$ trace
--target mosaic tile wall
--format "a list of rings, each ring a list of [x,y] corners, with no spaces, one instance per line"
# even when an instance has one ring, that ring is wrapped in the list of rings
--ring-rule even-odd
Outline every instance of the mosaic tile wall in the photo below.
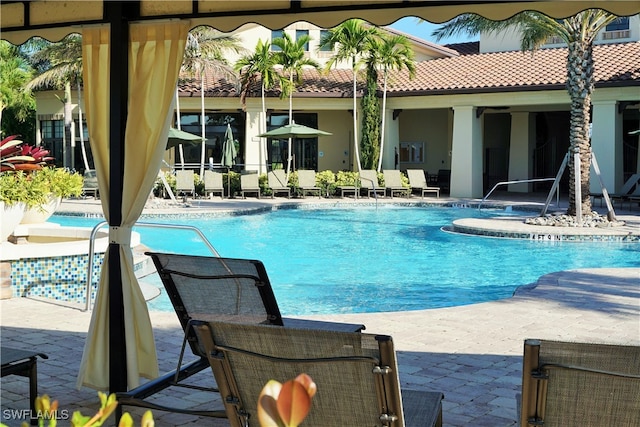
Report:
[[[84,304],[86,293],[86,280],[88,264],[88,255],[75,255],[71,256],[42,258],[28,258],[11,262],[11,277],[14,296],[24,297],[31,296],[42,297],[66,302]],[[104,254],[95,254],[92,278],[92,300],[95,300],[95,296]]]

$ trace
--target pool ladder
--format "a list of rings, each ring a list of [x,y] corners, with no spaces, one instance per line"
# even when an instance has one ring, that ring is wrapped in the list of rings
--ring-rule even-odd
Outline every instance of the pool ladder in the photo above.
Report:
[[[89,311],[91,303],[93,267],[95,251],[95,239],[97,234],[100,229],[108,225],[108,221],[102,221],[94,226],[90,235],[89,242],[89,246],[86,287],[85,306],[84,311]],[[214,247],[200,230],[194,226],[171,224],[163,224],[138,222],[133,226],[138,227],[158,228],[173,229],[179,229],[192,231],[197,234],[209,249],[211,253],[217,257],[221,256]]]
[[[478,206],[478,210],[480,210],[483,204],[496,188],[502,185],[516,184],[523,183],[538,182],[551,181],[555,181],[557,178],[537,178],[533,179],[529,179],[508,181],[499,182],[493,186],[493,188],[484,196],[482,200]],[[559,191],[560,190],[556,189],[556,203],[559,207]]]

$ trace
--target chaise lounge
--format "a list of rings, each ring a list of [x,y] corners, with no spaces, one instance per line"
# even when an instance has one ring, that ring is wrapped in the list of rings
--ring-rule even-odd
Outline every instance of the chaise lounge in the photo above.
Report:
[[[439,198],[440,188],[438,187],[432,187],[428,186],[425,175],[424,171],[421,169],[407,169],[407,174],[410,184],[411,190],[417,190],[421,193],[421,197],[424,198],[425,194],[430,193],[434,193],[438,199]]]
[[[207,355],[222,397],[231,427],[259,427],[257,406],[262,388],[271,379],[284,383],[302,373],[310,375],[317,387],[310,411],[302,425],[309,427],[346,426],[386,426],[429,427],[442,425],[442,393],[437,392],[401,390],[395,351],[391,337],[353,332],[338,332],[222,322],[193,322],[199,342]]]

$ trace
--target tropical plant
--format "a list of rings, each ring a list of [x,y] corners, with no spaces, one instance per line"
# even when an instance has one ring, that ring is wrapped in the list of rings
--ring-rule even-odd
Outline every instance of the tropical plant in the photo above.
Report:
[[[20,53],[18,48],[5,41],[0,41],[0,80],[2,83],[0,86],[0,122],[2,122],[3,112],[8,109],[12,111],[15,118],[24,122],[35,109],[35,101],[31,92],[25,89],[25,85],[32,77],[33,70],[28,62]],[[2,129],[7,129],[3,124]]]
[[[200,78],[201,106],[202,143],[200,167],[200,178],[203,179],[205,158],[205,109],[204,105],[205,77],[207,73],[227,78],[236,83],[238,79],[236,74],[225,58],[226,53],[230,51],[240,53],[244,50],[240,44],[240,40],[235,36],[220,32],[208,26],[198,26],[189,32],[185,49],[181,70],[194,78]]]
[[[408,38],[402,35],[389,35],[381,34],[380,37],[374,37],[370,38],[368,51],[370,56],[368,62],[381,70],[383,77],[383,96],[381,114],[380,141],[379,155],[377,162],[377,171],[380,172],[382,168],[382,153],[384,153],[385,119],[387,87],[389,76],[391,71],[396,71],[407,69],[411,80],[415,75],[414,51]]]
[[[239,59],[234,66],[235,70],[240,72],[241,76],[241,100],[244,110],[246,106],[246,98],[252,84],[260,77],[262,111],[263,119],[260,124],[259,130],[260,134],[264,133],[267,129],[266,118],[266,109],[265,90],[274,86],[275,82],[280,79],[281,75],[276,72],[274,67],[276,62],[274,54],[271,50],[271,44],[259,39],[254,50],[253,54],[244,56]],[[263,142],[260,147],[261,164],[266,161],[266,147]]]
[[[45,70],[31,80],[26,86],[29,90],[57,88],[64,87],[64,97],[60,100],[64,105],[64,154],[62,163],[64,167],[73,167],[72,134],[71,128],[73,124],[71,86],[73,82],[78,87],[78,108],[81,104],[81,88],[83,68],[82,61],[82,37],[77,34],[71,34],[58,43],[50,43],[42,40],[34,45],[34,52],[31,56],[31,61],[35,64],[49,64],[44,66]],[[80,111],[80,124],[81,150],[85,169],[90,169],[87,157],[82,128],[82,116]]]
[[[567,80],[566,85],[571,101],[570,115],[569,178],[569,203],[567,214],[576,215],[578,202],[583,213],[591,213],[591,203],[589,189],[591,162],[591,147],[589,131],[591,96],[594,89],[594,70],[593,47],[597,34],[609,24],[619,18],[603,10],[589,9],[564,19],[554,19],[541,13],[531,11],[523,12],[503,21],[492,21],[474,14],[464,14],[448,22],[432,33],[439,40],[453,35],[465,33],[471,35],[483,33],[494,33],[515,27],[521,32],[521,50],[536,50],[552,36],[558,37],[568,45],[567,65]],[[576,168],[573,157],[574,152],[580,155],[580,200],[576,200],[576,191],[575,184]]]
[[[378,73],[374,63],[370,61],[375,55],[369,54],[366,60],[366,82],[364,92],[361,100],[362,118],[362,134],[360,144],[360,156],[362,169],[375,169],[378,157],[380,157],[379,149],[380,133],[380,103],[377,95],[378,83]]]
[[[347,60],[351,61],[353,77],[353,131],[355,159],[357,166],[357,170],[361,171],[361,166],[359,150],[359,142],[357,136],[357,76],[362,52],[366,51],[366,46],[369,39],[379,33],[376,27],[368,27],[363,20],[357,19],[349,19],[338,26],[329,30],[326,34],[320,41],[320,48],[328,48],[335,52],[326,65],[326,70],[330,69],[339,62]]]
[[[21,170],[26,171],[41,169],[43,165],[54,159],[48,156],[49,151],[45,150],[40,147],[34,147],[27,145],[22,146],[23,141],[17,139],[17,134],[3,139],[0,143],[0,172]]]
[[[305,56],[305,47],[311,39],[308,35],[304,35],[294,40],[285,32],[282,37],[275,38],[271,43],[281,49],[274,53],[276,64],[282,65],[283,73],[288,79],[284,85],[284,80],[281,81],[282,90],[281,95],[289,97],[289,124],[293,124],[292,101],[293,92],[297,86],[302,83],[302,74],[304,67],[312,67],[319,70],[319,65],[316,61]],[[288,141],[287,172],[287,176],[289,175],[291,168],[292,153],[291,138]]]

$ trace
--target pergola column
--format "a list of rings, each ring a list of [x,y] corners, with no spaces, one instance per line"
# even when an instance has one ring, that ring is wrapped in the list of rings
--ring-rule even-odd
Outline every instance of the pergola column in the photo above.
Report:
[[[481,119],[476,114],[477,108],[473,106],[455,106],[454,111],[454,117],[453,128],[450,195],[454,197],[462,197],[481,198],[483,194],[483,163]]]
[[[509,160],[508,181],[521,180],[531,178],[532,164],[532,155],[530,147],[531,135],[530,116],[530,112],[512,112],[511,117],[510,144],[509,149]],[[528,192],[532,184],[524,183],[519,184],[510,184],[507,191],[518,192]]]
[[[618,103],[614,100],[607,100],[605,101],[594,101],[592,107],[592,129],[591,142],[592,150],[595,155],[601,174],[602,180],[609,193],[615,193],[623,184],[623,177],[622,173],[617,174],[614,172],[623,170],[622,127],[622,114],[618,114],[617,107]],[[601,193],[601,187],[596,175],[592,174],[590,184],[590,191],[594,193]]]

